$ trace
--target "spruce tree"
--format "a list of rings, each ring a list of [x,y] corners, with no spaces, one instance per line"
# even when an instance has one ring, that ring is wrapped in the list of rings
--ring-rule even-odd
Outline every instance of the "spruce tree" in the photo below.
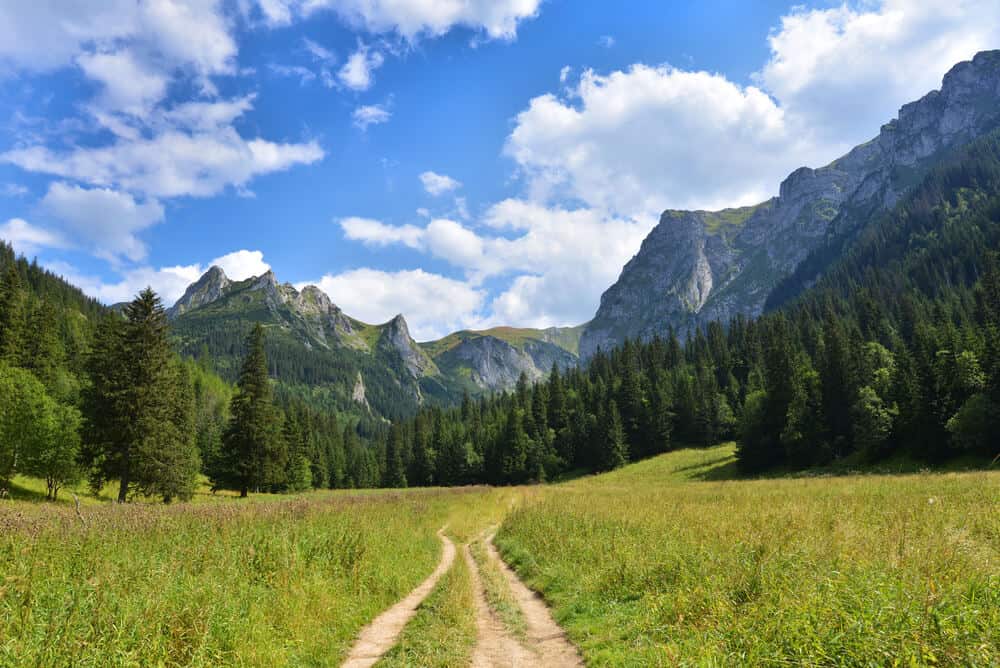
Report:
[[[246,497],[250,491],[260,491],[284,483],[285,450],[278,427],[277,413],[273,404],[264,343],[264,330],[258,323],[252,330],[247,343],[247,353],[237,384],[237,391],[231,402],[229,423],[223,437],[221,470],[211,472],[216,487],[239,490],[241,497]]]
[[[604,441],[602,451],[602,469],[607,470],[612,470],[625,465],[628,461],[628,446],[621,416],[616,402],[612,399],[606,413],[606,423],[604,427]]]
[[[390,431],[390,435],[386,444],[386,464],[382,483],[384,487],[393,488],[402,488],[407,486],[407,480],[403,461],[404,439],[402,429],[399,423],[394,423]]]
[[[0,285],[0,360],[14,366],[18,366],[22,363],[24,337],[26,296],[16,264],[12,262],[7,267]]]
[[[109,315],[99,327],[88,363],[91,381],[86,397],[87,421],[85,457],[92,469],[92,484],[97,488],[109,479],[119,479],[118,502],[125,502],[133,488],[149,494],[159,494],[166,500],[176,497],[184,498],[192,494],[198,467],[198,460],[191,420],[191,398],[185,382],[179,378],[174,354],[169,341],[167,320],[161,301],[148,287],[124,308],[125,320]]]

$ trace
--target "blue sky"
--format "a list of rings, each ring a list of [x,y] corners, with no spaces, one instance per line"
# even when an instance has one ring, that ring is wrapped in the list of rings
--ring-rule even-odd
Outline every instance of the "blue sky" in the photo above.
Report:
[[[109,0],[100,3],[0,0],[0,236],[108,303],[126,299],[149,283],[170,303],[214,261],[238,279],[273,269],[281,281],[318,284],[350,315],[377,323],[403,311],[416,337],[427,340],[461,327],[567,325],[585,321],[664,208],[712,208],[753,203],[774,195],[783,176],[802,164],[818,166],[874,135],[902,104],[938,86],[948,67],[984,48],[1000,47],[1000,9],[991,1],[876,0],[852,3],[724,2],[579,2],[548,0]]]

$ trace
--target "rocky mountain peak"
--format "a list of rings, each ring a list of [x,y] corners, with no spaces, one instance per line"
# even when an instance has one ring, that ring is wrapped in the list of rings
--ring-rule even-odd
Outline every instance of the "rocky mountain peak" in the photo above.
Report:
[[[396,351],[402,359],[409,373],[415,378],[419,378],[432,372],[436,371],[434,363],[420,348],[411,336],[405,319],[402,314],[397,314],[393,319],[383,325],[379,345]]]
[[[187,288],[183,296],[167,311],[168,317],[173,318],[191,310],[210,303],[222,297],[232,284],[221,267],[213,266]]]
[[[882,126],[879,135],[822,168],[797,168],[781,183],[778,196],[753,207],[715,212],[693,211],[666,211],[637,254],[624,268],[618,281],[603,294],[597,313],[580,340],[581,357],[589,357],[599,348],[610,349],[628,338],[648,339],[673,327],[682,337],[690,329],[718,319],[724,322],[736,315],[759,316],[772,289],[831,235],[848,235],[870,217],[890,208],[939,160],[950,151],[1000,126],[1000,51],[988,51],[955,66],[944,76],[941,89],[903,106],[896,119]]]

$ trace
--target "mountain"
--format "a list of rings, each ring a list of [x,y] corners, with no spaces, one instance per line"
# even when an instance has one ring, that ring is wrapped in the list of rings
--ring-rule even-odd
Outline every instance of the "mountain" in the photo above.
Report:
[[[425,403],[455,404],[466,392],[476,395],[513,388],[522,372],[535,381],[549,371],[554,363],[563,368],[576,364],[579,328],[539,330],[499,328],[482,332],[459,332],[439,341],[420,344],[413,339],[402,314],[381,325],[368,324],[347,315],[315,285],[298,290],[289,283],[279,283],[272,272],[242,281],[231,281],[220,267],[211,267],[168,311],[180,351],[192,356],[209,355],[220,374],[234,380],[239,368],[243,341],[255,322],[266,326],[271,375],[279,381],[279,390],[345,412],[368,413],[391,419],[410,414]]]
[[[583,327],[536,329],[498,327],[489,330],[477,331],[459,331],[439,340],[421,345],[441,370],[464,390],[476,393],[484,390],[507,389],[514,387],[523,372],[531,382],[540,380],[549,372],[554,364],[562,370],[578,364],[579,337]]]
[[[739,313],[753,317],[762,313],[772,291],[815,251],[838,237],[840,246],[866,221],[890,209],[934,166],[954,150],[1000,126],[1000,51],[989,51],[953,67],[943,78],[942,88],[902,107],[897,118],[882,127],[878,136],[821,169],[799,168],[782,182],[778,196],[754,206],[712,212],[667,210],[617,280],[603,295],[597,313],[583,333],[580,344],[581,357],[591,357],[597,349],[611,349],[628,338],[648,339],[673,327],[682,337],[690,330],[714,320],[726,322]],[[822,272],[821,262],[810,279]]]

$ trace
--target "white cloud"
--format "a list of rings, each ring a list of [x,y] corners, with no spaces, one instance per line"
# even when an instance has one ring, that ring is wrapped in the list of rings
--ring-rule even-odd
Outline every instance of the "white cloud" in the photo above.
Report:
[[[616,42],[615,38],[610,35],[602,35],[598,40],[598,45],[603,47],[609,49],[615,46]]]
[[[352,115],[354,125],[365,132],[370,125],[376,125],[385,123],[389,121],[392,115],[385,105],[378,104],[374,105],[365,105],[357,107],[354,111]]]
[[[139,45],[153,57],[163,62],[164,67],[185,67],[205,75],[231,72],[237,50],[221,0],[149,0],[139,3],[132,0],[103,0],[99,2],[7,2],[0,4],[0,67],[44,71],[68,65],[93,44],[120,45]]]
[[[165,306],[170,307],[181,297],[188,286],[199,279],[210,266],[220,266],[231,280],[239,281],[265,273],[271,268],[263,259],[263,254],[259,251],[240,250],[216,258],[204,264],[181,265],[164,267],[138,266],[118,272],[118,280],[107,281],[95,276],[81,273],[71,265],[60,261],[46,263],[46,267],[80,288],[87,294],[107,304],[129,301],[144,288],[151,287],[161,298]]]
[[[227,126],[208,131],[187,132],[168,130],[148,138],[129,140],[121,139],[108,146],[89,148],[80,147],[60,153],[39,145],[0,154],[0,161],[16,165],[27,171],[46,173],[101,186],[114,186],[155,197],[208,196],[217,194],[227,186],[243,186],[256,176],[287,169],[298,164],[311,164],[323,158],[324,152],[315,141],[298,144],[280,144],[261,139],[244,140],[232,127]]]
[[[208,263],[207,267],[220,266],[230,279],[236,281],[241,281],[251,277],[263,275],[272,267],[264,261],[262,252],[258,250],[251,251],[247,250],[239,250],[216,258]]]
[[[54,232],[35,226],[20,218],[13,218],[0,225],[0,240],[10,243],[18,254],[29,256],[44,248],[64,248],[68,245],[64,239]]]
[[[163,220],[164,210],[161,204],[155,200],[139,203],[129,194],[103,188],[89,189],[57,182],[52,184],[41,202],[43,209],[63,223],[70,237],[79,241],[96,255],[113,261],[123,257],[133,261],[138,261],[145,257],[147,250],[136,234]]]
[[[87,76],[101,83],[104,88],[102,103],[107,108],[124,111],[134,115],[141,115],[163,98],[167,91],[168,77],[163,73],[149,68],[139,62],[130,50],[124,49],[115,53],[94,53],[82,54],[77,61],[81,68]]]
[[[471,326],[479,321],[477,314],[483,306],[486,296],[484,291],[470,286],[466,283],[418,269],[390,272],[362,268],[324,277],[315,284],[330,296],[331,300],[352,316],[371,323],[386,322],[398,313],[404,313],[412,335],[419,340],[435,339],[455,330]]]
[[[412,225],[396,226],[388,225],[376,220],[358,217],[348,217],[338,221],[347,239],[361,242],[373,246],[385,246],[398,243],[413,248],[420,248],[422,244],[423,229]]]
[[[303,38],[303,44],[308,53],[318,62],[327,63],[332,63],[337,59],[334,53],[317,42],[308,38]]]
[[[368,46],[359,42],[357,50],[349,56],[346,62],[338,72],[338,78],[343,85],[355,91],[363,91],[369,89],[374,83],[373,72],[384,64],[384,56],[378,51],[373,50]]]
[[[426,171],[418,175],[426,192],[434,196],[438,196],[457,189],[461,187],[462,183],[449,176],[436,173],[432,171]]]
[[[719,75],[634,64],[629,70],[600,75],[591,70],[584,72],[572,102],[549,94],[532,99],[527,109],[519,114],[505,150],[522,168],[536,197],[567,196],[593,207],[630,216],[655,215],[666,207],[697,208],[756,202],[765,198],[792,166],[810,155],[787,130],[782,110],[764,93],[755,87],[739,87]]]
[[[490,277],[513,276],[509,288],[494,300],[491,314],[483,314],[484,322],[539,326],[580,323],[592,316],[602,291],[615,279],[624,263],[635,253],[655,220],[638,221],[608,217],[592,209],[566,210],[510,198],[491,207],[481,222],[496,234],[481,235],[458,222],[447,219],[433,219],[424,227],[413,225],[391,226],[375,220],[355,218],[340,221],[347,238],[372,246],[403,245],[443,260],[464,271],[469,285],[477,286]]]
[[[301,85],[305,85],[315,80],[317,75],[307,67],[298,65],[284,65],[276,63],[270,63],[266,66],[270,71],[279,76],[291,78],[298,78]]]
[[[265,19],[276,25],[288,24],[294,14],[307,16],[314,12],[326,9],[333,10],[349,23],[372,33],[395,33],[411,42],[421,37],[438,37],[459,26],[484,33],[489,39],[515,39],[519,23],[536,16],[542,0],[257,0]]]
[[[28,194],[29,192],[28,188],[20,184],[14,183],[5,183],[0,190],[0,195],[11,198],[18,197],[22,197]]]
[[[780,101],[783,109],[827,142],[848,147],[874,136],[881,124],[893,117],[900,105],[939,87],[944,73],[955,63],[970,58],[978,51],[1000,45],[1000,4],[992,0],[961,0],[945,3],[934,0],[887,0],[815,10],[796,9],[781,19],[781,27],[770,36],[771,57],[758,76],[759,83]]]
[[[569,77],[572,71],[571,67],[567,65],[561,68],[559,75],[559,80],[561,84],[565,84]]]

